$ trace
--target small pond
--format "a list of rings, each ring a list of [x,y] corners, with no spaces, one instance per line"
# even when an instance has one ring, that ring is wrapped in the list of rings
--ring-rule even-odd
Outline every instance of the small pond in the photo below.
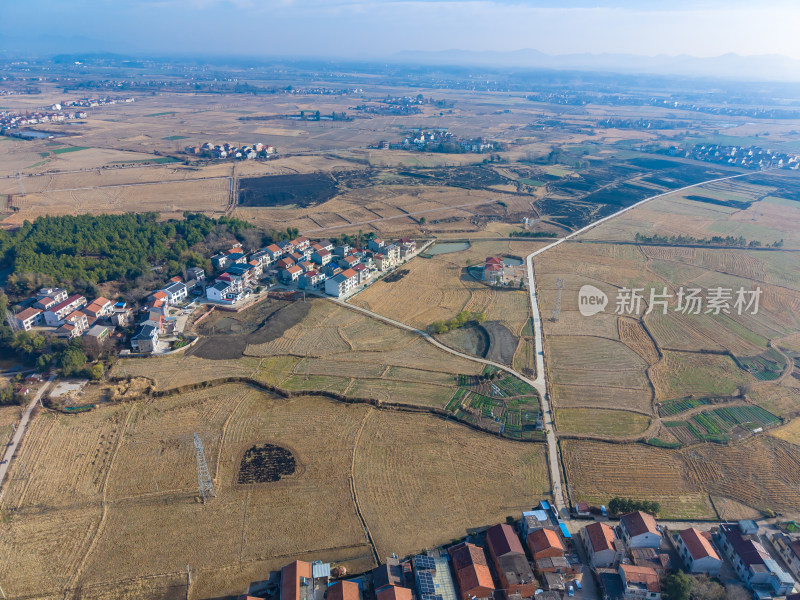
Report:
[[[467,242],[438,242],[426,250],[425,254],[436,255],[459,252],[468,249],[471,243]]]

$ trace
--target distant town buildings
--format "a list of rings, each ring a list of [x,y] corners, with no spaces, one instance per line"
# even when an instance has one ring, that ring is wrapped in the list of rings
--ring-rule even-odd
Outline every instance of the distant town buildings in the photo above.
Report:
[[[264,144],[260,142],[250,145],[237,146],[229,143],[217,144],[210,142],[206,142],[199,146],[188,146],[184,147],[184,153],[190,155],[203,158],[220,159],[231,159],[248,160],[274,158],[277,157],[277,152],[274,146]]]
[[[486,153],[495,151],[500,149],[497,143],[482,137],[469,139],[461,138],[451,133],[446,129],[433,129],[429,130],[413,129],[400,141],[394,142],[380,141],[376,147],[380,149],[387,149],[449,153]]]

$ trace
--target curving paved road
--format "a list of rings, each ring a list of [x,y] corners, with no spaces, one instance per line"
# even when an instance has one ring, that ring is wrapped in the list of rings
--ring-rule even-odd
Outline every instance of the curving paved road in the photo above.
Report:
[[[0,464],[0,498],[2,498],[2,488],[10,463],[15,451],[19,446],[24,436],[27,425],[30,419],[31,414],[36,405],[55,377],[54,373],[44,384],[39,390],[29,404],[23,414],[15,433],[4,454],[2,464]]]

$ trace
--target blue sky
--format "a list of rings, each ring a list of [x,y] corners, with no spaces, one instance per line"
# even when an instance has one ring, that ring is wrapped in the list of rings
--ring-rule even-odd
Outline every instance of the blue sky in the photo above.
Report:
[[[784,0],[770,1],[766,10],[757,8],[762,3],[708,0],[660,2],[631,1],[599,2],[588,0],[541,1],[481,0],[116,0],[5,0],[0,23],[0,51],[40,49],[43,53],[79,50],[116,50],[124,52],[310,56],[380,58],[405,50],[491,50],[510,51],[530,48],[552,54],[581,53],[616,53],[715,56],[731,52],[744,55],[781,54],[800,59],[800,45],[795,34],[800,20],[800,6]]]

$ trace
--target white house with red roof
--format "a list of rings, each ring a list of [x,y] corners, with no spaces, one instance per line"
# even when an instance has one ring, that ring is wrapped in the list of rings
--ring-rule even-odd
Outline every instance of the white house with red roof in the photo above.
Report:
[[[623,515],[620,519],[620,530],[623,538],[629,548],[650,548],[659,549],[662,537],[657,525],[654,517],[642,511],[636,511]]]
[[[37,308],[29,307],[14,316],[18,326],[27,332],[33,327],[41,323],[43,318],[43,311]]]
[[[483,276],[484,281],[494,282],[498,280],[498,278],[503,279],[505,265],[501,257],[486,257],[485,262]]]
[[[717,575],[721,566],[721,559],[712,545],[710,533],[700,531],[695,528],[690,528],[679,531],[674,537],[676,548],[681,559],[690,573],[705,573],[711,575]]]

